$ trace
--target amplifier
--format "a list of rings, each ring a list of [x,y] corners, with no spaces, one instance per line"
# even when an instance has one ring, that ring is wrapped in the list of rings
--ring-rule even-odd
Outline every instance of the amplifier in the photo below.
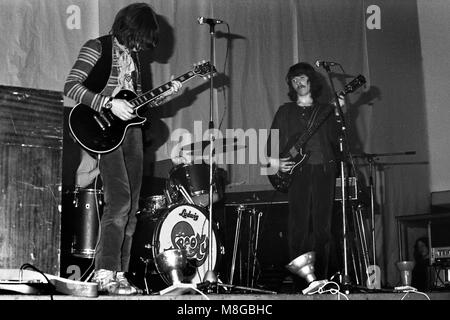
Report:
[[[432,266],[434,264],[450,265],[450,247],[437,247],[435,248],[431,248],[431,255],[430,257]]]
[[[345,182],[346,190],[346,194],[349,200],[357,200],[358,190],[356,177],[348,177]],[[342,190],[341,185],[342,187],[341,178],[336,178],[335,197],[334,201],[338,201],[342,200],[342,193],[341,195]]]
[[[449,234],[450,226],[450,218],[444,218],[437,221],[431,221],[429,224],[430,248],[430,261],[432,265],[438,264],[443,265],[450,265],[450,232]]]

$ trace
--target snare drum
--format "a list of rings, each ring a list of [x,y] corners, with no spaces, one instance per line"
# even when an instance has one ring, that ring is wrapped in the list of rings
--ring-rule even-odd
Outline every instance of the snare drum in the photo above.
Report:
[[[148,215],[142,214],[138,219],[132,245],[130,268],[131,273],[134,277],[133,282],[142,289],[147,289],[144,285],[148,282],[152,290],[159,291],[172,284],[169,276],[161,272],[158,268],[155,259],[159,253],[172,249],[186,249],[187,255],[187,266],[183,273],[185,283],[201,283],[208,269],[210,261],[214,271],[224,253],[224,248],[220,246],[214,224],[212,226],[212,248],[211,257],[209,253],[209,243],[210,239],[208,235],[209,225],[207,216],[203,209],[194,205],[182,204],[166,210],[157,222]]]
[[[101,190],[93,189],[86,189],[76,188],[73,194],[73,200],[72,205],[74,210],[72,220],[74,224],[74,230],[72,238],[71,252],[73,256],[84,258],[94,258],[98,236],[99,222],[103,212],[103,193]]]
[[[209,206],[209,196],[210,166],[204,163],[199,164],[179,164],[172,169],[169,174],[169,194],[176,194],[175,198],[179,201],[183,199],[183,195],[180,191],[181,187],[186,191],[196,205],[203,207]],[[213,192],[213,203],[220,201],[223,197],[223,189],[218,181],[216,169],[217,167],[213,165],[213,184],[212,188]]]

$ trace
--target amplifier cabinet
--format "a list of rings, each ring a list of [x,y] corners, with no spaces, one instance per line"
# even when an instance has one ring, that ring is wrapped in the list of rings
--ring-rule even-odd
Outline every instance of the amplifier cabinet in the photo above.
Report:
[[[430,261],[432,265],[436,264],[445,265],[450,265],[450,218],[445,218],[437,220],[430,221],[428,226],[430,251]]]

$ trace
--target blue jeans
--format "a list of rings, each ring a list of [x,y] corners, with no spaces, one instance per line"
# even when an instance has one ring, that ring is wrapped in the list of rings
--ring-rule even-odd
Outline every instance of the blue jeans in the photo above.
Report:
[[[136,213],[139,207],[139,198],[142,181],[143,167],[143,155],[142,130],[140,126],[135,126],[128,129],[123,142],[120,147],[109,153],[101,156],[100,161],[100,174],[103,182],[104,198],[104,202],[103,213],[100,224],[101,228],[99,235],[99,243],[96,251],[95,262],[95,270],[102,269],[127,272],[129,264],[132,241],[137,222]]]

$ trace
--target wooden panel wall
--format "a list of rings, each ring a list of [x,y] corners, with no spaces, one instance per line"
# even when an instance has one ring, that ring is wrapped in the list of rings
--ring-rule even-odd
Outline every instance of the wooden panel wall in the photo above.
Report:
[[[1,190],[0,207],[0,268],[20,268],[23,264],[28,263],[47,273],[59,275],[60,223],[63,114],[63,101],[61,93],[41,90],[13,87],[0,86],[0,186]]]

